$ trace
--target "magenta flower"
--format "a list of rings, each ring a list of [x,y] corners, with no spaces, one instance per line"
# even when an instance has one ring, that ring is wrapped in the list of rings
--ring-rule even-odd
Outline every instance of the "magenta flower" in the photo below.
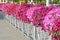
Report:
[[[17,6],[17,7],[14,13],[15,17],[19,20],[26,23],[29,23],[31,21],[27,18],[26,13],[27,11],[30,6],[29,4],[25,4],[21,5]]]
[[[60,39],[59,39],[60,37],[59,36],[60,36],[60,12],[59,11],[60,11],[60,9],[59,8],[56,8],[50,11],[45,17],[43,22],[44,23],[44,28],[49,31],[48,32],[52,33],[53,36],[55,36],[59,38],[56,38],[54,37],[54,39],[53,40],[60,40]],[[59,36],[58,36],[59,35]]]

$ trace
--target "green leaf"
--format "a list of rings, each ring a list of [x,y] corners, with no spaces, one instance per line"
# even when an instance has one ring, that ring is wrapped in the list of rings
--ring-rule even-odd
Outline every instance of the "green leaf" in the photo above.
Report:
[[[19,0],[13,0],[11,1],[19,3]]]
[[[59,2],[59,0],[54,0],[53,3],[55,3]]]
[[[25,3],[29,2],[27,1],[29,0],[25,0]]]

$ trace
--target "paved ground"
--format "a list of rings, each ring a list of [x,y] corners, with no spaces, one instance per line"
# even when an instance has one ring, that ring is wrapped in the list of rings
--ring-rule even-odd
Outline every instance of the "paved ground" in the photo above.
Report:
[[[0,40],[28,40],[30,39],[25,38],[22,33],[17,30],[18,29],[12,28],[14,27],[5,20],[4,19],[4,14],[3,16],[2,12],[0,12]]]

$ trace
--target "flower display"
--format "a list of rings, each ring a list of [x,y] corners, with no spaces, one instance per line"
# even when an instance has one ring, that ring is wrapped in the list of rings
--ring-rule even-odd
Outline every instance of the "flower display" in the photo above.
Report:
[[[10,5],[9,6],[9,11],[8,9],[9,13],[9,14],[13,14],[15,9],[16,9],[17,5],[18,4],[12,4]]]
[[[2,8],[3,4],[0,4],[0,9],[2,12]]]
[[[7,3],[0,5],[0,10],[2,10],[2,12],[6,15],[10,15],[14,16],[17,20],[22,21],[24,23],[29,23],[36,27],[41,27],[39,28],[45,31],[48,31],[49,36],[51,33],[53,38],[51,39],[53,40],[60,40],[60,8],[58,8],[52,5],[53,6],[50,6],[46,7],[45,5],[41,5],[35,4],[37,5],[27,4],[21,4],[23,5],[10,3]]]
[[[48,15],[48,12],[54,8],[56,7],[52,6],[47,7],[43,5],[39,5],[41,6],[37,6],[31,7],[31,8],[27,10],[27,15],[26,13],[27,17],[27,19],[28,17],[30,21],[31,19],[31,23],[37,27],[40,26],[43,28],[44,27],[43,24],[44,17],[45,17],[47,13]]]
[[[26,13],[29,7],[31,7],[31,5],[29,4],[22,4],[22,5],[17,8],[16,7],[15,14],[16,18],[20,20],[22,20],[20,21],[27,23],[25,22],[30,22],[26,15]],[[17,12],[17,10],[18,10],[18,11]]]
[[[54,40],[60,40],[60,20],[59,22],[60,18],[60,11],[59,13],[60,9],[60,8],[56,8],[58,9],[54,9],[52,10],[46,15],[43,23],[44,23],[44,27],[47,31],[48,29],[49,34],[52,33],[53,39]]]
[[[44,13],[43,12],[44,7],[40,6],[42,7],[33,7],[27,11],[27,16],[31,21],[33,25],[37,26],[41,26],[42,24],[43,16],[46,14]],[[42,10],[41,11],[41,9],[42,9]],[[30,11],[29,12],[29,10],[30,10]],[[41,22],[40,23],[40,21],[41,21]]]
[[[8,14],[8,9],[9,3],[6,3],[2,5],[2,9],[3,13]]]

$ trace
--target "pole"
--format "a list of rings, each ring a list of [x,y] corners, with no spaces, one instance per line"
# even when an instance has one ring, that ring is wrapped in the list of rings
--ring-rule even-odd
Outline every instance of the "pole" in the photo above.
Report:
[[[33,0],[30,1],[33,2]]]
[[[49,6],[49,0],[46,0],[46,6]]]

